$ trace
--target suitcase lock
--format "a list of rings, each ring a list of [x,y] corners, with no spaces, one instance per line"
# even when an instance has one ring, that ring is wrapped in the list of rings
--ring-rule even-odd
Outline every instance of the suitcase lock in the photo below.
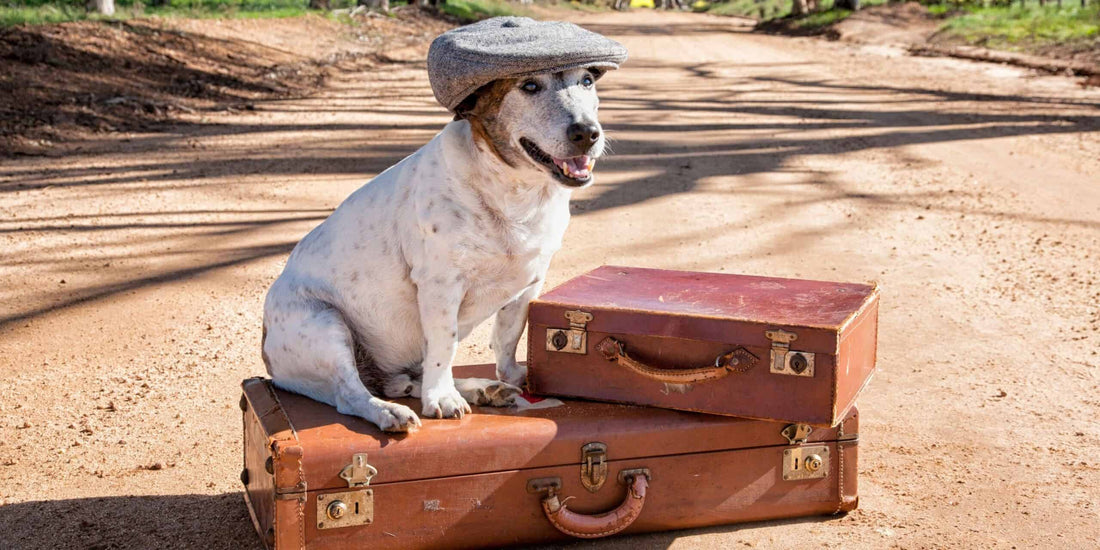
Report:
[[[580,477],[583,486],[590,492],[594,493],[598,491],[606,481],[608,468],[607,461],[607,448],[606,444],[599,442],[591,442],[582,447],[582,457]]]
[[[565,311],[564,316],[569,321],[570,329],[548,328],[546,334],[546,350],[566,353],[587,354],[587,337],[586,324],[593,319],[592,314],[578,310],[573,311]]]
[[[784,481],[795,481],[809,479],[820,479],[828,476],[829,464],[829,447],[825,445],[805,445],[810,434],[813,430],[811,426],[804,424],[790,424],[781,431],[781,435],[786,438],[793,447],[783,450],[782,477]]]
[[[316,498],[316,525],[318,529],[327,529],[369,524],[373,523],[373,490],[368,488],[371,479],[378,473],[377,469],[367,463],[367,453],[353,454],[352,461],[338,475],[348,483],[349,491],[318,494]]]
[[[814,353],[790,350],[790,343],[798,338],[796,333],[777,329],[765,331],[765,335],[772,343],[770,354],[770,373],[807,377],[814,377]]]

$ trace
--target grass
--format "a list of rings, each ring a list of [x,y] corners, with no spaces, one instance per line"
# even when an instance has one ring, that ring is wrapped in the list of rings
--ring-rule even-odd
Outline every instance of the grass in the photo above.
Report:
[[[1032,46],[1046,46],[1058,44],[1094,45],[1100,48],[1100,6],[1093,3],[1083,8],[1077,5],[1060,8],[1054,5],[1044,7],[1032,6],[992,7],[988,8],[970,7],[949,18],[940,29],[941,36],[954,37],[966,42],[995,48],[1014,49],[1025,49]]]
[[[599,3],[581,2],[577,0],[573,0],[565,2],[558,3],[555,5],[578,11],[598,13],[599,12],[606,12],[612,9],[610,5]]]
[[[692,5],[694,9],[720,15],[747,17],[756,19],[762,22],[789,17],[792,9],[792,0],[731,0],[730,1],[710,4],[709,9],[703,10]],[[792,28],[807,30],[814,30],[834,24],[846,18],[852,14],[851,10],[841,9],[833,9],[834,0],[821,0],[819,11],[791,19]],[[865,7],[884,4],[888,0],[862,0],[861,5]]]
[[[170,0],[159,6],[144,3],[140,0],[115,0],[116,14],[109,17],[90,12],[85,8],[83,0],[0,0],[0,26],[55,23],[85,20],[118,20],[146,16],[201,18],[276,18],[300,16],[312,12],[308,8],[308,0]],[[332,8],[349,7],[355,5],[355,0],[329,0]],[[398,5],[401,1],[394,1],[390,5]]]
[[[519,15],[529,15],[528,10],[502,0],[447,0],[446,4],[440,6],[441,11],[457,18],[464,22],[471,22],[496,16]]]

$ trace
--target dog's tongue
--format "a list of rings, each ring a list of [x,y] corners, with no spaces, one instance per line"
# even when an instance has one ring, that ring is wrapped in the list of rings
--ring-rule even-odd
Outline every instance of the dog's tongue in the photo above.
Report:
[[[562,159],[554,159],[555,164],[568,176],[577,179],[583,179],[589,176],[594,163],[592,159],[586,155]]]

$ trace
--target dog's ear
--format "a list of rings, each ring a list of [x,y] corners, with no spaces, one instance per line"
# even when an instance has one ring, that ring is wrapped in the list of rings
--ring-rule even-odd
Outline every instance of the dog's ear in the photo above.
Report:
[[[486,89],[486,85],[482,87],[462,100],[455,109],[455,115],[454,120],[459,120],[466,119],[473,112],[477,105],[479,96],[479,93]]]
[[[504,96],[513,88],[516,83],[515,79],[502,79],[485,84],[460,102],[455,109],[455,120],[468,119],[472,117],[484,117],[488,114],[494,114]]]

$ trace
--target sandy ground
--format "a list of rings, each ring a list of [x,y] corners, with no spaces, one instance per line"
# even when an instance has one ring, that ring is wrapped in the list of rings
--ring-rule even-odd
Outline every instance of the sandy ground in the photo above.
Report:
[[[601,82],[603,123],[614,138],[614,155],[599,164],[597,184],[575,194],[573,221],[549,274],[550,285],[605,263],[855,281],[878,280],[883,288],[879,372],[861,400],[861,508],[848,515],[660,534],[578,545],[611,548],[1088,548],[1096,546],[1100,483],[1100,92],[1081,90],[1069,79],[953,60],[904,57],[894,49],[749,34],[733,20],[696,15],[641,13],[572,16],[628,45],[632,59]],[[391,54],[395,61],[368,71],[338,74],[324,92],[312,99],[258,102],[255,111],[206,115],[161,133],[108,135],[64,157],[6,160],[0,169],[0,548],[257,547],[238,492],[240,460],[239,380],[263,373],[258,351],[262,298],[295,242],[357,186],[427,141],[449,118],[430,96],[420,47]],[[463,342],[460,361],[488,361],[487,326]]]

